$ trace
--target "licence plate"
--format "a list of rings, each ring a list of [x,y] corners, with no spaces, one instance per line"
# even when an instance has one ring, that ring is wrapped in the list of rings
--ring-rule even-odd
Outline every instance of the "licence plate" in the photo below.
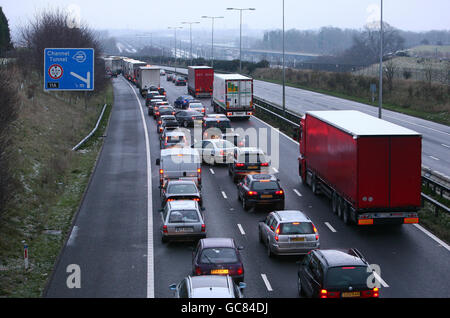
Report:
[[[261,198],[273,198],[273,195],[261,195]]]
[[[193,232],[193,228],[183,227],[179,227],[181,228],[176,228],[175,231],[178,232]]]
[[[343,298],[358,297],[360,297],[360,292],[343,292],[342,295]]]
[[[216,270],[211,270],[211,274],[228,274],[229,272],[229,270],[227,269],[214,269]]]
[[[248,169],[258,169],[258,166],[248,166]]]
[[[303,237],[296,237],[289,239],[293,242],[301,242],[305,241],[305,238]]]

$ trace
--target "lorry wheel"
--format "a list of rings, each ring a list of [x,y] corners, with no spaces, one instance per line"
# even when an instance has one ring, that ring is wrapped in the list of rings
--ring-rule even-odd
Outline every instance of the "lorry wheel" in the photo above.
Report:
[[[312,191],[314,195],[318,195],[318,183],[316,178],[314,174],[311,181],[311,185]]]
[[[342,216],[344,223],[345,224],[347,225],[351,223],[349,212],[349,210],[348,206],[344,201],[343,206]]]
[[[337,214],[338,210],[338,195],[334,192],[332,196],[332,210],[334,214]]]
[[[343,217],[343,204],[344,204],[343,200],[339,197],[338,199],[337,206],[337,213],[338,217],[342,219]]]

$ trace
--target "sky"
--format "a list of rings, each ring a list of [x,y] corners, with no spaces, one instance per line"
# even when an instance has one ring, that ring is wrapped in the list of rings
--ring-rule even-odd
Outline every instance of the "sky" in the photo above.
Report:
[[[245,8],[254,7],[256,11],[243,11],[243,28],[259,30],[282,29],[282,0],[229,0],[225,1],[209,0],[130,0],[126,1],[110,0],[2,0],[0,5],[9,21],[10,28],[14,31],[19,27],[25,25],[37,12],[50,8],[56,8],[67,9],[80,17],[82,22],[95,29],[117,29],[148,30],[165,29],[169,26],[181,26],[182,21],[197,21],[202,22],[192,28],[205,29],[211,29],[211,19],[201,19],[202,15],[213,16],[223,16],[224,18],[215,20],[215,29],[239,29],[239,11],[226,11],[226,7]],[[285,29],[318,29],[325,26],[360,29],[367,23],[379,19],[380,15],[380,0],[285,0]],[[450,0],[383,0],[383,20],[400,29],[412,31],[445,30],[450,30]]]

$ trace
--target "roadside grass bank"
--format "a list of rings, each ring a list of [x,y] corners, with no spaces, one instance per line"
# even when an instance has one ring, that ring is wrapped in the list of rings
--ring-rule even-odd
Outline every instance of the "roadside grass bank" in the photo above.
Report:
[[[430,204],[426,203],[419,211],[419,223],[445,242],[450,243],[450,215],[443,211],[440,211],[437,215]],[[277,128],[288,136],[298,141],[298,131],[289,125],[287,125],[281,120],[256,107],[254,115],[265,122],[274,127]],[[450,205],[450,201],[445,198],[442,198],[431,190],[423,186],[422,188],[422,192],[433,197],[435,199],[449,207]]]
[[[443,124],[450,125],[450,86],[409,80],[393,80],[392,90],[388,90],[385,78],[383,89],[383,108],[408,115]],[[372,103],[369,88],[371,83],[378,84],[378,78],[368,77],[343,73],[336,73],[313,71],[306,71],[288,69],[286,72],[286,85],[292,87],[332,96],[378,107],[378,93],[375,94],[376,100]],[[281,70],[275,69],[256,69],[251,75],[255,79],[282,85]]]
[[[103,138],[113,103],[113,89],[110,81],[105,89],[90,96],[86,110],[83,95],[71,93],[55,92],[47,93],[42,90],[43,84],[36,74],[32,74],[25,80],[17,76],[18,86],[24,87],[18,93],[20,106],[19,117],[14,126],[15,168],[15,177],[20,185],[14,199],[0,219],[0,297],[40,297],[71,227],[73,217],[77,211],[103,143]],[[98,131],[79,151],[74,152],[70,150],[92,130],[105,103],[108,105]],[[29,261],[29,269],[24,271],[23,246],[22,240],[28,245]]]

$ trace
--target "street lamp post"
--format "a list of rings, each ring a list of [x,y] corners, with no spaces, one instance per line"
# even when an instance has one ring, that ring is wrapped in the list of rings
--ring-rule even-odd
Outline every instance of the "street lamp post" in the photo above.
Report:
[[[253,11],[256,9],[254,8],[227,8],[227,10],[236,10],[240,11],[240,73],[242,73],[242,11]]]
[[[282,78],[282,99],[283,115],[285,118],[286,114],[285,91],[285,25],[284,4],[284,0],[282,2]]]
[[[168,29],[173,29],[175,34],[175,73],[177,72],[176,68],[177,56],[176,39],[176,31],[177,29],[181,29],[184,27],[168,27]]]
[[[211,47],[212,45],[211,52],[211,67],[214,67],[214,20],[220,18],[225,18],[222,16],[203,16],[200,18],[208,18],[212,20],[212,42]]]
[[[378,118],[382,119],[382,95],[383,75],[383,0],[381,0],[381,8],[380,29],[380,55],[379,76],[379,105]]]
[[[198,24],[201,22],[197,22],[197,21],[195,22],[181,22],[181,24],[189,24],[190,32],[190,58],[191,62],[190,64],[192,65],[193,54],[192,53],[192,24]]]

